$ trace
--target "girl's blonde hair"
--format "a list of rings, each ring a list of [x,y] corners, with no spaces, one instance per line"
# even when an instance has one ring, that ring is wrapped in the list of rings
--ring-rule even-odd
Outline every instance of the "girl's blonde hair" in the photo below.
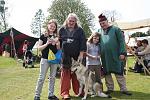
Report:
[[[93,37],[99,37],[99,42],[97,44],[100,42],[100,33],[96,32],[94,32],[94,34],[93,32],[89,38],[88,38],[87,42],[92,43],[93,43]]]

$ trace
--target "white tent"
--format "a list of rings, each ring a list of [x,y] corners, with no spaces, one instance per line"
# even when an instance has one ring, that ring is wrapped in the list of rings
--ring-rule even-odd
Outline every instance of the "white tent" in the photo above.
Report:
[[[132,46],[130,47],[135,46],[136,46],[136,40],[140,40],[147,39],[150,46],[150,36],[145,36],[147,37],[142,37],[130,38],[128,45],[128,46]],[[128,41],[128,38],[125,40]]]
[[[148,19],[146,19],[133,22],[118,22],[114,24],[116,25],[122,29],[123,30],[131,30],[143,28],[148,27],[150,27],[150,18]]]

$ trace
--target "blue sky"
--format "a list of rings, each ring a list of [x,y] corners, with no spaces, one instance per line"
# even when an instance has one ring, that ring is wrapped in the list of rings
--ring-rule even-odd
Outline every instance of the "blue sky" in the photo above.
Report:
[[[96,17],[104,10],[115,10],[121,14],[121,16],[120,21],[127,22],[128,22],[150,18],[150,12],[149,14],[150,6],[150,0],[82,0],[92,12],[95,16]],[[44,12],[46,16],[47,13],[47,9],[50,5],[52,0],[7,0],[8,2],[9,10],[10,14],[9,18],[9,22],[11,26],[19,30],[24,33],[31,34],[30,29],[30,25],[33,17],[37,11],[38,9],[42,9]],[[98,27],[98,23],[96,23],[97,28]]]

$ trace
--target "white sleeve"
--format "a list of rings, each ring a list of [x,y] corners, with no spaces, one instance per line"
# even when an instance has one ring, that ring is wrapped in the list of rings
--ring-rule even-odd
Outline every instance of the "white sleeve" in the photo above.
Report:
[[[138,55],[144,55],[150,53],[150,46],[147,46],[143,51],[139,52],[138,51]]]

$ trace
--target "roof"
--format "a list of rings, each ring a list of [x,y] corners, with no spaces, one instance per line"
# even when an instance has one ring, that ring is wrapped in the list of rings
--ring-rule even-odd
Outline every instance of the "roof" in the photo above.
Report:
[[[0,37],[1,35],[2,37],[10,35],[11,30],[12,30],[14,37],[19,34],[22,34],[29,37],[38,38],[30,35],[28,35],[23,33],[12,27],[12,28],[9,29],[4,32],[0,33]]]
[[[145,19],[133,22],[118,22],[114,24],[116,25],[122,29],[123,30],[130,30],[137,29],[141,28],[150,27],[150,17],[149,19]]]
[[[130,38],[128,45],[129,46],[136,46],[136,40],[140,40],[147,39],[150,46],[150,36],[144,36],[146,37],[142,37]]]

